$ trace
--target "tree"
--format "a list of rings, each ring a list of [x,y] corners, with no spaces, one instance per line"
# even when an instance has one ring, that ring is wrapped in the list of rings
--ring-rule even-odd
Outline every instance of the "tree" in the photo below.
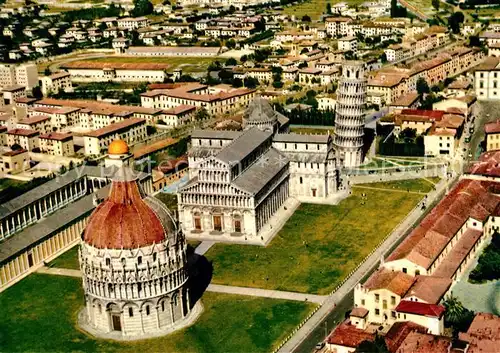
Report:
[[[387,56],[385,52],[381,55],[381,62],[383,63],[387,63]]]
[[[209,115],[207,111],[204,107],[200,107],[196,112],[194,117],[196,121],[200,121],[205,120],[209,118]]]
[[[439,11],[440,5],[440,0],[432,0],[432,6],[436,9],[434,10]]]
[[[302,21],[305,22],[311,22],[311,19],[309,15],[305,15],[302,17]]]
[[[458,336],[458,332],[465,332],[468,328],[474,317],[474,312],[471,311],[464,307],[460,300],[451,293],[448,297],[446,297],[443,303],[445,309],[445,326],[452,327],[454,337]]]
[[[274,88],[282,88],[283,86],[283,82],[281,81],[274,81],[272,85],[273,85]]]
[[[386,343],[383,337],[377,335],[374,341],[364,341],[356,348],[355,353],[389,353]]]
[[[409,128],[405,128],[405,129],[401,131],[400,136],[402,138],[406,140],[407,139],[414,139],[416,136],[416,129]]]
[[[458,34],[460,31],[460,27],[461,25],[464,21],[464,16],[462,12],[459,11],[454,13],[448,18],[448,25],[450,29],[451,29],[453,33]]]
[[[40,87],[39,86],[35,86],[34,88],[33,86],[32,93],[33,97],[39,99],[43,98],[43,95]]]
[[[134,8],[132,11],[132,15],[137,17],[141,16],[145,16],[150,14],[154,12],[154,7],[152,3],[148,0],[134,0],[133,5],[134,3]]]
[[[233,66],[237,65],[237,63],[236,59],[232,58],[228,58],[225,64],[227,66]]]
[[[430,91],[429,87],[427,83],[424,78],[420,77],[417,81],[416,85],[417,91],[420,94],[418,95],[423,95],[429,93]]]
[[[244,86],[248,88],[255,88],[259,85],[259,81],[257,79],[250,77],[246,77],[244,80]]]
[[[236,47],[236,43],[234,39],[231,39],[227,40],[225,44],[228,49],[232,49]]]
[[[51,75],[51,71],[49,67],[46,67],[44,71],[44,75],[46,76],[50,76]]]
[[[329,3],[327,3],[326,8],[326,13],[328,14],[332,14],[331,4]]]
[[[479,37],[474,35],[469,37],[469,46],[474,47],[481,47],[481,43]]]

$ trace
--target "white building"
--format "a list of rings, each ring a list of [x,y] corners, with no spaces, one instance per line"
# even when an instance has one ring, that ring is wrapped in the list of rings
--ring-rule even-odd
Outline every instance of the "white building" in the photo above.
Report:
[[[50,93],[56,94],[61,91],[66,92],[71,92],[73,89],[71,81],[71,77],[69,73],[65,72],[61,72],[46,76],[40,77],[42,94],[46,96]]]
[[[482,64],[478,66],[474,73],[474,87],[476,95],[478,100],[500,100],[500,57],[488,57]]]
[[[38,85],[38,72],[36,64],[22,64],[18,65],[4,64],[0,64],[0,88],[2,87],[16,85],[24,86],[29,90]]]
[[[110,144],[108,162],[114,166],[122,164],[113,177],[108,197],[98,205],[90,217],[82,236],[79,255],[85,298],[85,309],[81,312],[79,323],[83,329],[96,336],[117,339],[138,339],[162,335],[190,324],[201,312],[200,304],[194,307],[191,303],[188,282],[186,241],[174,218],[163,204],[154,197],[145,196],[138,182],[137,173],[130,169],[127,164],[130,157],[128,150],[122,147],[123,141],[115,141],[121,145]]]
[[[218,239],[231,242],[245,242],[251,244],[265,244],[273,234],[270,230],[269,221],[278,210],[286,208],[289,196],[305,202],[328,203],[339,188],[339,175],[330,135],[308,135],[288,134],[288,119],[273,110],[266,100],[259,98],[251,103],[243,118],[244,131],[195,131],[192,135],[192,147],[189,153],[190,181],[179,190],[178,198],[180,222],[187,237],[198,239]]]

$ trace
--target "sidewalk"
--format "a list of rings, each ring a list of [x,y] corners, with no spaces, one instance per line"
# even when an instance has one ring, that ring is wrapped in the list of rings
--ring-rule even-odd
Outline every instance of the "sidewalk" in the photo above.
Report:
[[[206,291],[213,292],[242,295],[251,296],[272,298],[273,299],[281,299],[299,301],[307,301],[320,304],[329,296],[325,296],[292,292],[260,289],[256,288],[245,287],[241,287],[222,285],[210,284]]]

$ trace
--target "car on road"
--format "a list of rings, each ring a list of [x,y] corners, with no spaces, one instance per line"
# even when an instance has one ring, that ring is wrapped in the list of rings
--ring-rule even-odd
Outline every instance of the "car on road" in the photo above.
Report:
[[[325,342],[321,342],[317,343],[315,347],[316,351],[318,351],[324,348],[325,346]]]

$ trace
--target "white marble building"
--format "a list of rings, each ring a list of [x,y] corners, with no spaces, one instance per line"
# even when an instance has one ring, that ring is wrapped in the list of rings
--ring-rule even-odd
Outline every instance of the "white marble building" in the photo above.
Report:
[[[189,157],[189,182],[178,190],[179,219],[183,232],[188,237],[196,239],[209,239],[231,242],[247,242],[253,244],[265,244],[272,235],[270,220],[277,212],[286,211],[287,201],[291,196],[297,202],[333,203],[339,187],[339,172],[331,135],[304,135],[288,133],[288,119],[273,110],[267,100],[257,98],[249,106],[243,118],[243,131],[224,131],[206,130],[193,132]]]
[[[87,331],[97,336],[115,339],[137,339],[162,335],[191,323],[199,312],[199,305],[193,308],[189,299],[186,246],[185,238],[177,226],[175,220],[164,205],[153,197],[145,196],[138,183],[135,173],[124,163],[113,178],[109,195],[93,212],[83,233],[80,251],[80,265],[83,277],[83,286],[85,298],[85,308],[80,315],[80,325]],[[128,149],[123,141],[115,141],[109,148],[110,158],[117,162],[127,160],[121,157],[128,155]]]

